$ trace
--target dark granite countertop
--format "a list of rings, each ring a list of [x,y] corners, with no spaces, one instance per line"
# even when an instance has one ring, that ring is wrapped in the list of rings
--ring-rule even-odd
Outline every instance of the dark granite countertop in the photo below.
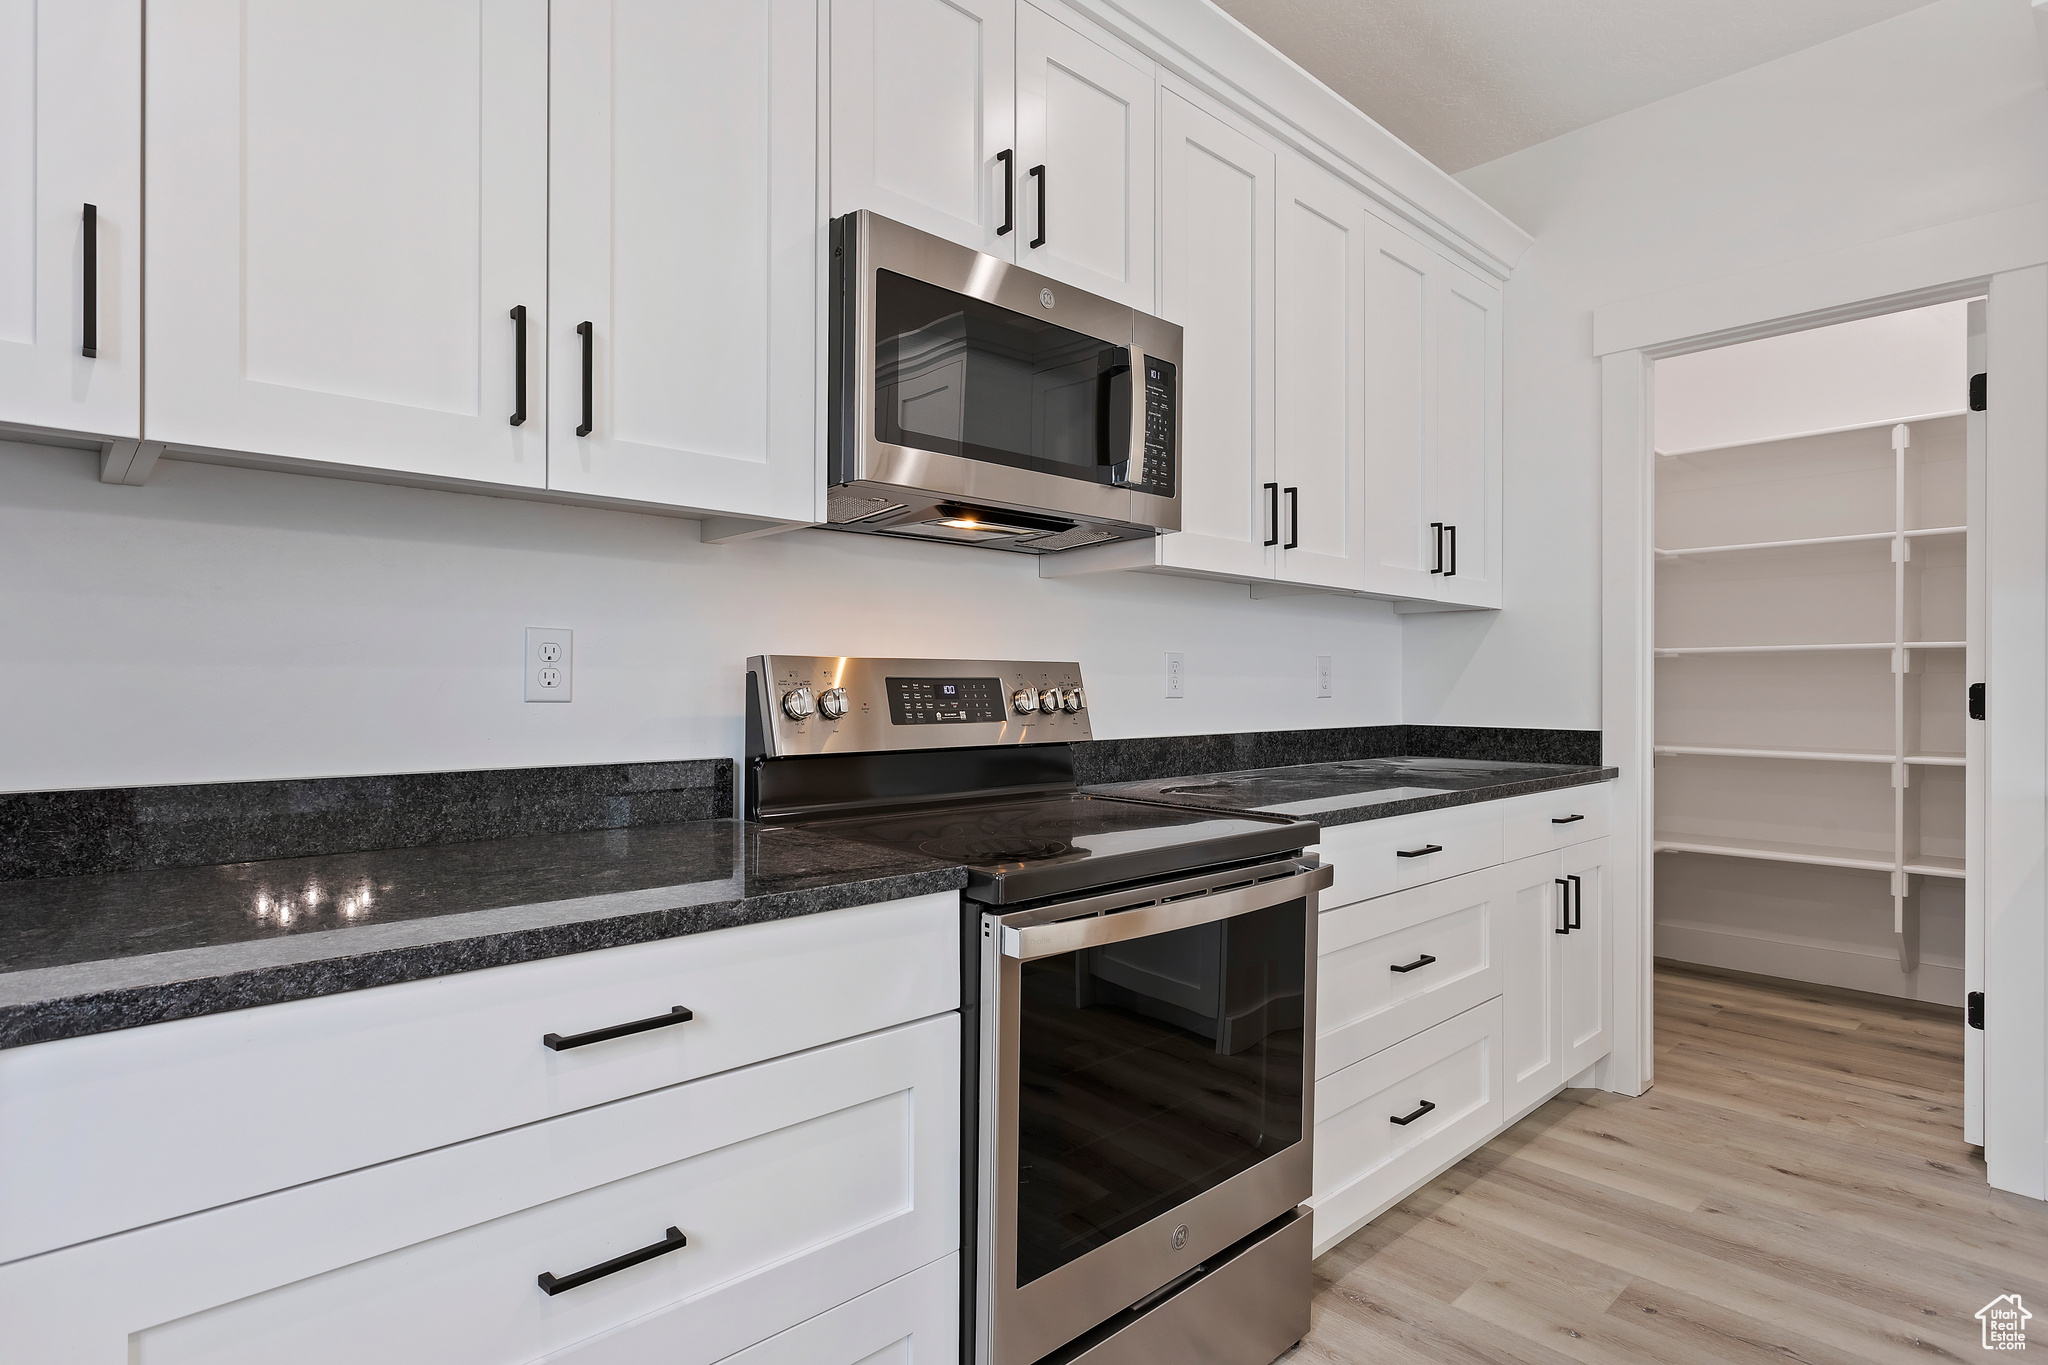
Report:
[[[0,1047],[10,1047],[895,899],[964,887],[966,870],[927,858],[796,830],[718,819],[234,863],[0,882]]]
[[[1315,819],[1324,828],[1610,780],[1618,776],[1618,769],[1597,766],[1403,756],[1306,764],[1102,785],[1091,788],[1101,793],[1204,808],[1299,815]]]

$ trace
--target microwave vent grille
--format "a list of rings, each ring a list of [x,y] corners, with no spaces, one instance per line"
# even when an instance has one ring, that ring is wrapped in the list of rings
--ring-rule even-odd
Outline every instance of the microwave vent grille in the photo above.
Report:
[[[1018,547],[1038,551],[1060,551],[1117,538],[1114,532],[1092,527],[1082,526],[1048,535],[1018,541]]]
[[[902,510],[908,504],[883,498],[868,497],[835,489],[827,492],[827,519],[829,523],[841,524],[866,520],[883,514]]]

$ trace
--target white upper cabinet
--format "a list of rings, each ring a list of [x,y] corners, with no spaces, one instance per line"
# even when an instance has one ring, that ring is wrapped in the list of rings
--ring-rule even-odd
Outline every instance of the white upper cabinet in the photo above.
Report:
[[[552,490],[764,518],[812,521],[817,501],[816,351],[819,266],[817,192],[818,6],[809,0],[557,0],[552,7],[547,486]]]
[[[141,363],[141,6],[139,0],[0,0],[0,423],[62,429],[130,440],[138,436]]]
[[[1160,566],[1200,573],[1263,579],[1273,573],[1281,512],[1274,453],[1274,154],[1252,137],[1169,90],[1161,100],[1161,315],[1184,328],[1180,474],[1182,530],[1152,542]]]
[[[986,253],[1014,260],[1020,171],[1015,164],[1015,65],[1013,0],[834,0],[831,11],[831,212],[834,217],[863,208]]]
[[[1017,242],[1014,259],[1023,266],[1148,312],[1154,302],[1154,78],[1149,68],[1141,69],[1031,4],[1019,3],[1016,15]]]
[[[1502,356],[1500,290],[1459,268],[1439,259],[1433,301],[1435,317],[1435,440],[1430,521],[1444,524],[1444,560],[1430,596],[1446,601],[1496,607],[1502,602],[1499,569],[1500,540],[1501,388]]]
[[[146,138],[148,239],[147,338],[151,374],[146,439],[502,485],[541,486],[546,475],[541,353],[547,331],[547,4],[541,0],[349,0],[311,6],[278,0],[153,0],[148,9]],[[527,327],[524,422],[519,411],[517,308]]]
[[[1362,196],[1299,156],[1288,154],[1279,161],[1276,284],[1276,477],[1281,485],[1282,528],[1276,577],[1287,582],[1346,589],[1363,589],[1362,530],[1367,504],[1364,464],[1365,401],[1364,326],[1369,216]]]

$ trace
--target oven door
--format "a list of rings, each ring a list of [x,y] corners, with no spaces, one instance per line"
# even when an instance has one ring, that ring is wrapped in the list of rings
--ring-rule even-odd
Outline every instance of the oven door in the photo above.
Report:
[[[1200,1266],[1204,1260],[1306,1200],[1311,1192],[1309,1088],[1313,1046],[1316,892],[1330,884],[1331,870],[1308,857],[1291,859],[982,919],[981,1220],[977,1335],[981,1365],[1026,1365]]]
[[[1072,520],[1170,530],[1180,525],[1174,491],[1180,330],[1101,297],[863,211],[834,221],[835,307],[830,485],[857,491],[881,508],[895,489],[902,507],[932,511],[931,526],[975,533],[983,507],[1035,512]]]

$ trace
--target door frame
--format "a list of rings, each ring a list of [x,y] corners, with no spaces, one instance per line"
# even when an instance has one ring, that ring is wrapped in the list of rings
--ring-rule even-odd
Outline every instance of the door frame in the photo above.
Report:
[[[1988,295],[1989,347],[2001,385],[1988,417],[1989,545],[1986,670],[1998,759],[1970,778],[1985,785],[1984,860],[1971,874],[1985,894],[1986,1000],[1996,1001],[1996,1029],[1986,1035],[1986,1159],[1991,1186],[2048,1199],[2048,914],[2048,872],[2041,853],[2048,830],[2048,456],[2048,203],[2041,202],[1595,308],[1592,352],[1602,365],[1602,729],[1606,762],[1617,767],[1609,909],[1613,918],[1615,1049],[1594,1069],[1596,1085],[1638,1095],[1653,1084],[1654,796],[1653,364],[1656,359],[1944,302]]]

